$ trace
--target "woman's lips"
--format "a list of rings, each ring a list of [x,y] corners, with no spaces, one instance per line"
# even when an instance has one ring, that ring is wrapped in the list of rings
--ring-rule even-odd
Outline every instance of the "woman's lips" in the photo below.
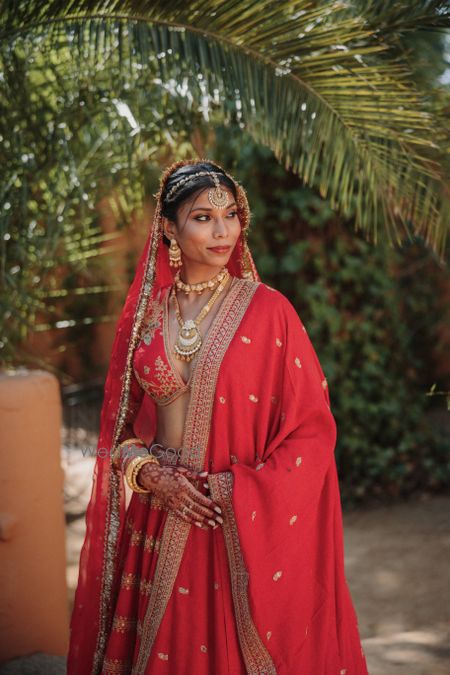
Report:
[[[225,247],[208,247],[208,250],[210,250],[217,253],[224,253],[228,252],[231,248],[231,246],[227,246]]]

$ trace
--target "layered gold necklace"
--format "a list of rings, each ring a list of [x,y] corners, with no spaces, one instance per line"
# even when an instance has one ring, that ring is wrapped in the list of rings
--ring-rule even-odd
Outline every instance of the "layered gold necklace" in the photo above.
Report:
[[[184,321],[182,317],[176,293],[175,286],[172,286],[170,293],[170,299],[173,298],[175,305],[175,312],[180,328],[173,350],[176,357],[180,360],[187,361],[191,361],[202,345],[202,338],[198,328],[199,325],[209,312],[224,288],[230,276],[230,272],[226,269],[224,274],[219,284],[213,294],[203,307],[195,319],[191,319]]]

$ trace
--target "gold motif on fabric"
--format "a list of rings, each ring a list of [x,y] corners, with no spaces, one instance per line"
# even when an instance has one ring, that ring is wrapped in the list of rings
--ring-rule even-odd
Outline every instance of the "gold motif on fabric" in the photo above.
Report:
[[[152,585],[152,581],[150,580],[141,579],[139,586],[139,592],[144,595],[149,595],[151,591]]]
[[[130,590],[139,585],[139,578],[137,574],[124,572],[121,579],[121,588],[126,590]]]
[[[128,674],[130,671],[132,666],[131,661],[127,660],[116,659],[112,659],[106,658],[103,663],[102,675],[117,675]]]
[[[118,632],[123,633],[136,630],[136,624],[137,620],[127,617],[118,615],[114,617],[113,623],[112,630]]]

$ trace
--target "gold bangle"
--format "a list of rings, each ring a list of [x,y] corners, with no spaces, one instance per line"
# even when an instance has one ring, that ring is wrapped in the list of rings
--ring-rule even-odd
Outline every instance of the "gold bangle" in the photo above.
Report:
[[[144,457],[136,457],[131,460],[126,469],[125,475],[128,485],[133,491],[141,493],[147,493],[151,491],[146,488],[142,488],[137,482],[137,476],[140,469],[144,464],[151,463],[155,463],[158,465],[160,465],[159,461],[153,456],[149,455]]]
[[[139,490],[135,490],[135,482],[133,478],[133,473],[134,467],[144,458],[140,457],[133,457],[128,464],[125,471],[125,475],[126,481],[129,487],[134,491],[140,491],[144,492],[145,490],[139,486]]]
[[[139,448],[140,447],[146,448],[147,447],[143,440],[139,438],[130,438],[123,441],[117,446],[112,455],[113,464],[122,466],[122,463],[124,458],[124,454],[121,449],[128,445],[131,447],[134,445],[139,444]]]

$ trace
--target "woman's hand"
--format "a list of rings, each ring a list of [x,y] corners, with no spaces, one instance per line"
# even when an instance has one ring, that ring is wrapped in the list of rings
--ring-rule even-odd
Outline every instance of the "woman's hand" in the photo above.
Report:
[[[168,507],[176,512],[182,519],[203,529],[207,529],[208,525],[214,528],[224,520],[220,517],[221,508],[209,498],[197,490],[190,481],[205,481],[206,472],[200,473],[181,466],[164,466],[153,463],[147,463],[142,466],[137,475],[137,483],[152,492]]]

